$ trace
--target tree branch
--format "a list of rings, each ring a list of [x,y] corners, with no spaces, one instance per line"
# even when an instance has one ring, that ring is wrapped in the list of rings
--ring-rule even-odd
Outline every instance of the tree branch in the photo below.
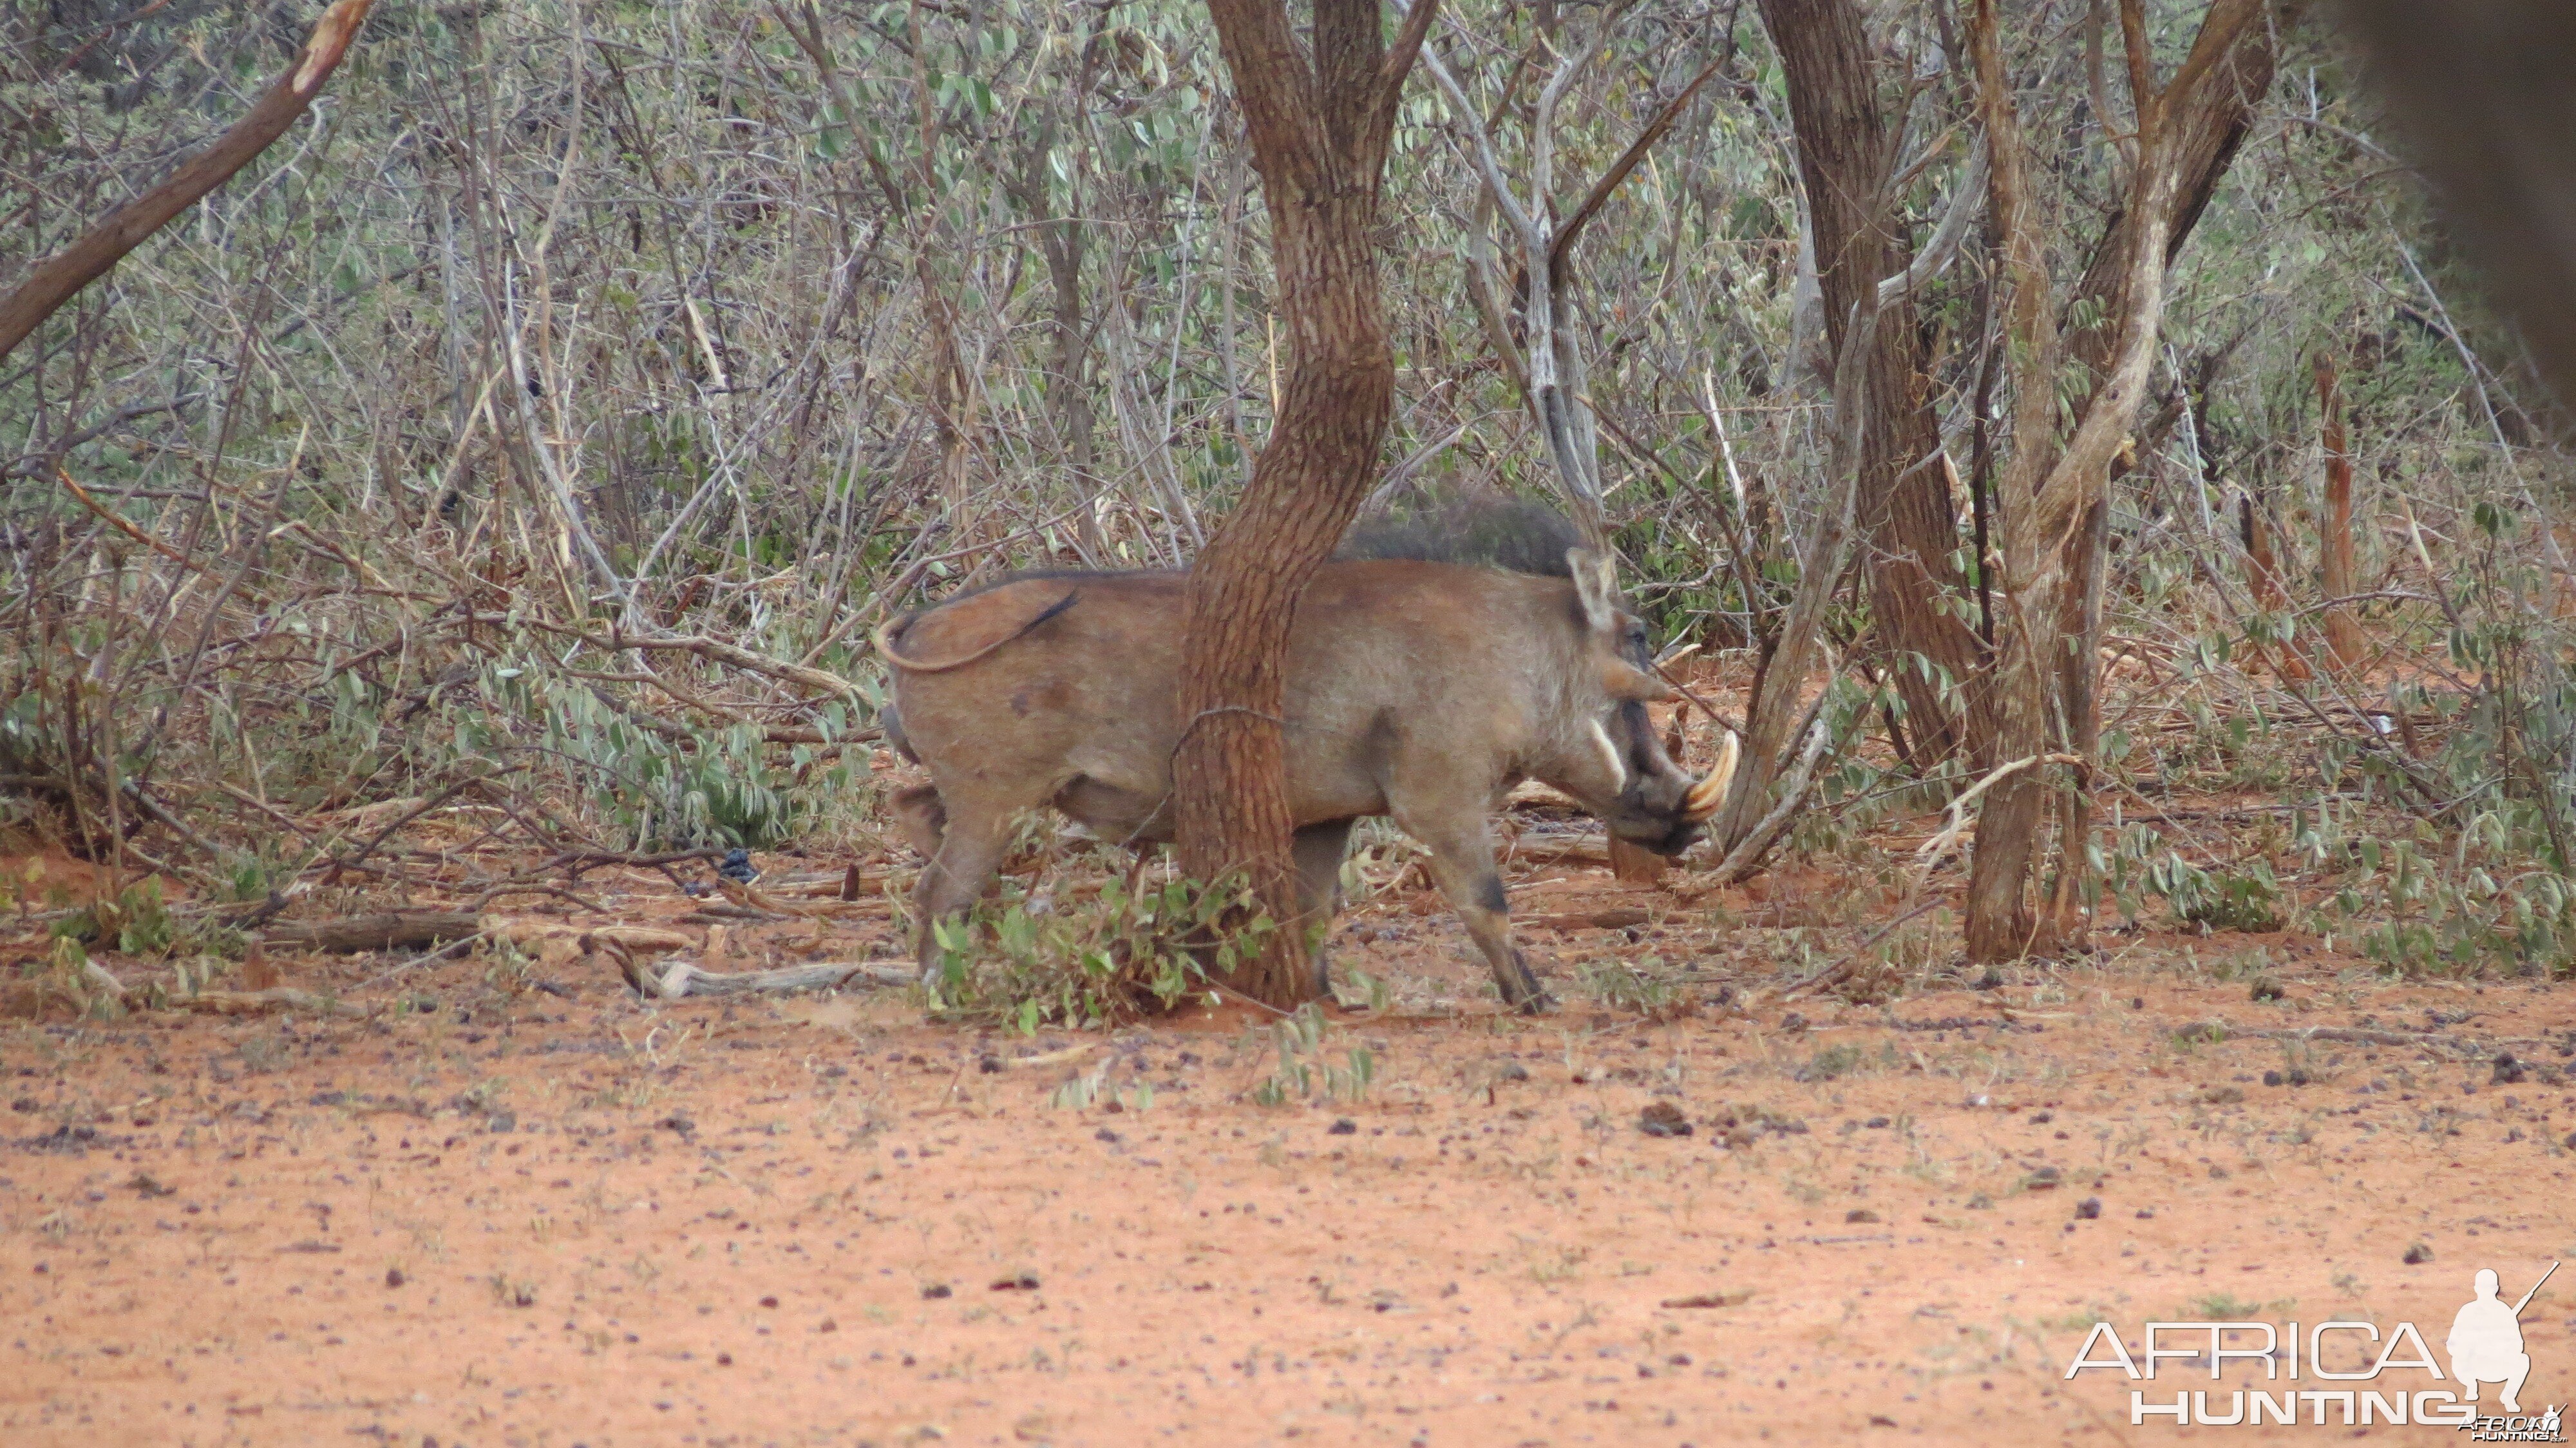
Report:
[[[1571,248],[1591,219],[1678,119],[1703,85],[1732,59],[1732,47],[1711,62],[1649,122],[1621,156],[1597,182],[1560,231],[1552,244],[1549,262],[1551,269],[1561,268]]]
[[[117,207],[66,249],[37,264],[0,302],[0,357],[4,357],[83,287],[104,274],[143,241],[231,177],[280,137],[310,106],[352,42],[373,0],[336,0],[319,19],[293,67],[233,126],[182,163],[161,184]]]
[[[1882,279],[1878,287],[1879,306],[1889,308],[1945,270],[1956,253],[1987,187],[1991,154],[1985,136],[1979,134],[1967,168],[1936,231],[1902,273]]]
[[[1399,8],[1399,29],[1381,64],[1378,83],[1379,97],[1374,108],[1378,133],[1390,134],[1403,87],[1426,40],[1429,27],[1436,15],[1439,0],[1421,0],[1408,11]]]

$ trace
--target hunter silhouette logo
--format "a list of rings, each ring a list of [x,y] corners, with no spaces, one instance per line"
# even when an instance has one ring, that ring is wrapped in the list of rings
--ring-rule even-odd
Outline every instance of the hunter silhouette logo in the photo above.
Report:
[[[2518,1394],[2529,1373],[2531,1362],[2523,1347],[2519,1316],[2558,1266],[2556,1262],[2510,1309],[2498,1299],[2499,1277],[2493,1270],[2481,1269],[2474,1279],[2476,1298],[2459,1309],[2445,1344],[2456,1376],[2465,1387],[2468,1402],[2478,1402],[2482,1383],[2501,1383],[2500,1402],[2507,1413],[2520,1413]]]
[[[2145,1323],[2141,1344],[2128,1344],[2110,1322],[2096,1322],[2064,1374],[2069,1380],[2088,1370],[2113,1370],[2138,1383],[2205,1371],[2214,1388],[2176,1393],[2169,1402],[2145,1388],[2130,1391],[2130,1426],[2160,1418],[2176,1426],[2293,1425],[2367,1427],[2375,1424],[2445,1426],[2467,1431],[2473,1442],[2566,1442],[2558,1406],[2526,1415],[2518,1398],[2533,1368],[2521,1332],[2520,1316],[2558,1269],[2554,1261],[2516,1301],[2504,1301],[2498,1272],[2480,1269],[2473,1279],[2474,1298],[2458,1309],[2443,1344],[2449,1375],[2415,1323],[2401,1322],[2385,1335],[2370,1321],[2334,1320],[2308,1326],[2251,1321]],[[2259,1379],[2234,1389],[2216,1389],[2230,1360]],[[2480,1394],[2494,1384],[2502,1415],[2485,1414]],[[2350,1369],[2328,1366],[2359,1348],[2361,1361]]]

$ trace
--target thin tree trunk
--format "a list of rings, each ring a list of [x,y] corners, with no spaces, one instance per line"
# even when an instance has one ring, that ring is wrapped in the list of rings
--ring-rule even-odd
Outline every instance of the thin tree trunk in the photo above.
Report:
[[[2322,615],[2326,663],[2336,674],[2348,676],[2364,666],[2368,645],[2350,604],[2330,601],[2349,599],[2358,591],[2353,520],[2353,471],[2335,364],[2322,350],[2313,363],[2319,397],[2325,472],[2324,517],[2320,521],[2320,558],[2322,587],[2329,603]]]
[[[969,386],[957,337],[957,311],[936,269],[943,208],[935,164],[941,131],[921,23],[921,0],[915,0],[907,17],[914,81],[918,151],[915,180],[920,195],[919,227],[913,239],[915,269],[930,338],[928,396],[938,457],[933,466],[946,522],[953,531],[952,540],[964,532],[969,501],[967,429],[963,420]]]
[[[2062,597],[2062,629],[2068,644],[2061,656],[2060,693],[2068,753],[2079,757],[2072,783],[2060,796],[2059,868],[2053,894],[2049,935],[2059,948],[2081,948],[2090,932],[2082,899],[2092,871],[2085,847],[2092,825],[2090,790],[2096,772],[2101,726],[2098,680],[2108,553],[2109,498],[2096,498],[2069,545],[2068,586]]]
[[[2240,536],[2249,560],[2249,587],[2255,607],[2266,614],[2286,614],[2290,608],[2290,598],[2276,546],[2277,532],[2268,503],[2249,489],[2240,500]],[[2276,672],[2285,683],[2307,683],[2313,676],[2294,639],[2277,641]]]
[[[1052,382],[1064,457],[1083,505],[1075,516],[1075,531],[1086,552],[1097,558],[1105,552],[1095,508],[1099,487],[1095,458],[1095,415],[1089,388],[1087,329],[1081,280],[1087,230],[1080,218],[1069,216],[1059,219],[1050,230],[1046,251],[1055,300]]]
[[[1007,182],[1015,203],[1032,221],[1039,221],[1040,243],[1052,290],[1053,314],[1050,323],[1052,352],[1046,396],[1055,415],[1059,452],[1082,504],[1073,517],[1075,535],[1088,561],[1100,561],[1105,551],[1094,508],[1099,486],[1095,468],[1095,413],[1089,388],[1088,324],[1082,281],[1089,231],[1082,217],[1078,187],[1064,215],[1047,219],[1046,165],[1056,132],[1052,116],[1041,123],[1031,144],[1023,151],[1019,176]],[[1087,88],[1087,83],[1076,88],[1077,99]]]
[[[1865,294],[1855,320],[1860,326],[1836,357],[1831,388],[1835,403],[1828,489],[1803,552],[1802,575],[1772,653],[1763,660],[1749,708],[1743,756],[1725,805],[1710,826],[1721,853],[1721,875],[1750,863],[1750,857],[1739,858],[1776,806],[1771,790],[1786,762],[1786,747],[1812,726],[1800,697],[1812,669],[1825,658],[1824,613],[1840,590],[1853,546],[1867,427],[1868,372],[1875,349],[1863,343],[1878,305],[1876,290]]]

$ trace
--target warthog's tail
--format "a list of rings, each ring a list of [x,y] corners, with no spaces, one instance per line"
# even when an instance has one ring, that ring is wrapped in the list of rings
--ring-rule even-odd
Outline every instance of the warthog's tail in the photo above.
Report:
[[[1079,599],[1079,591],[1075,589],[1009,633],[961,657],[928,662],[907,659],[898,652],[896,645],[901,635],[921,614],[905,613],[879,626],[871,636],[875,648],[894,666],[911,673],[933,673],[950,671],[972,663],[1028,633],[1071,607]]]

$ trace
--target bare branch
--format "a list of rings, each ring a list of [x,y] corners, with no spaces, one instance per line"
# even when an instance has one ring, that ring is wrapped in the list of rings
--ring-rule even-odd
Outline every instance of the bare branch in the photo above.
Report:
[[[1988,186],[1990,151],[1986,139],[1981,133],[1975,144],[1966,169],[1936,230],[1902,273],[1882,279],[1877,289],[1880,308],[1891,307],[1945,270],[1956,255],[1961,242],[1983,202]]]

